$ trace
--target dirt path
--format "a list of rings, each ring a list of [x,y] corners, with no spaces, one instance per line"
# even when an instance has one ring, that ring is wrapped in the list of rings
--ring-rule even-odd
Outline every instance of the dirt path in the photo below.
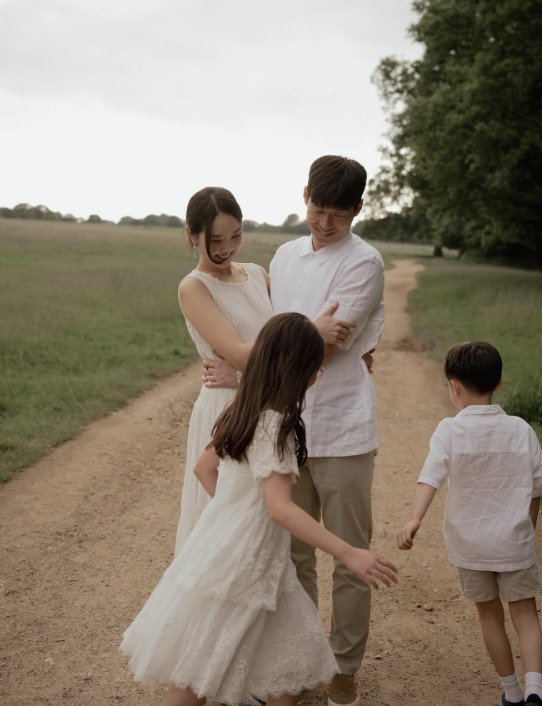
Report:
[[[163,689],[134,686],[117,647],[122,632],[136,613],[171,558],[178,513],[187,426],[192,403],[199,387],[199,367],[195,365],[162,383],[119,412],[90,425],[80,438],[65,444],[0,489],[0,703],[9,706],[32,704],[99,706],[120,702],[134,706],[156,704]],[[371,638],[358,682],[367,706],[385,704],[464,706],[497,704],[499,692],[482,648],[473,611],[460,597],[457,578],[448,563],[441,538],[443,497],[438,498],[414,551],[402,554],[395,549],[395,531],[407,517],[416,477],[436,422],[451,412],[441,373],[412,336],[405,308],[407,294],[415,285],[416,264],[401,260],[387,275],[387,322],[385,336],[377,354],[375,378],[378,390],[381,449],[378,456],[374,491],[375,549],[396,561],[402,573],[399,587],[375,595]],[[329,621],[329,560],[322,558],[322,618]],[[323,690],[313,700],[322,701]]]

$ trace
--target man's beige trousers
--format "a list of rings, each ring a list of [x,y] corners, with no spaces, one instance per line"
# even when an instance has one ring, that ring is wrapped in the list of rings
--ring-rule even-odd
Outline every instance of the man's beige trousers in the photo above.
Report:
[[[318,521],[322,520],[326,528],[355,547],[369,549],[372,535],[371,492],[375,451],[365,454],[346,457],[312,457],[300,471],[300,477],[294,486],[293,497],[295,502]],[[369,628],[371,597],[371,587],[348,570],[336,559],[334,563],[332,598],[332,616],[330,643],[342,674],[354,674],[360,666],[365,650]],[[318,600],[317,591],[316,557],[314,548],[292,537],[291,553],[299,580],[316,605]]]

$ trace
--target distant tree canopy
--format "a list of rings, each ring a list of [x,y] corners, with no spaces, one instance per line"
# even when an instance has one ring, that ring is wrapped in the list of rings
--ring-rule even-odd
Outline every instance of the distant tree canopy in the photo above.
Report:
[[[389,56],[381,61],[374,76],[390,117],[390,147],[383,151],[387,162],[371,184],[368,195],[372,219],[395,218],[399,210],[404,217],[403,225],[423,233],[431,241],[464,251],[476,251],[482,255],[542,265],[542,14],[539,0],[417,0],[412,4],[420,19],[409,29],[414,39],[424,46],[424,54],[420,60],[408,63]]]
[[[59,212],[54,212],[42,205],[32,206],[26,203],[21,203],[16,205],[13,209],[2,207],[0,209],[0,217],[9,218],[32,219],[54,221],[62,221],[75,222],[77,219],[71,214],[64,215]]]
[[[78,219],[71,214],[64,215],[59,212],[54,212],[42,205],[36,206],[32,206],[26,203],[20,203],[12,209],[4,207],[0,208],[0,217],[9,218],[37,219],[41,220],[62,221],[95,224],[115,225],[112,221],[102,219],[98,214],[91,214],[86,221],[83,219]],[[146,226],[153,225],[164,227],[174,227],[179,228],[184,226],[184,221],[176,216],[164,214],[158,215],[151,214],[142,219],[137,219],[127,216],[121,218],[118,224],[123,225]]]
[[[53,212],[44,206],[32,206],[23,202],[12,209],[0,207],[0,218],[22,218],[73,222],[100,225],[100,224],[115,225],[112,221],[105,220],[96,214],[91,214],[87,220],[77,219],[71,214],[62,215],[58,212]],[[295,234],[309,234],[305,220],[301,221],[296,214],[289,214],[283,224],[278,226],[265,223],[261,223],[251,220],[243,220],[243,229],[247,232],[273,232]],[[162,214],[150,214],[141,219],[125,216],[120,219],[117,225],[140,226],[152,226],[176,228],[183,228],[186,222],[177,216]]]
[[[287,216],[282,225],[273,225],[266,222],[261,223],[251,220],[243,220],[243,230],[246,232],[262,232],[260,233],[270,232],[283,233],[301,235],[306,235],[310,233],[305,220],[300,220],[298,214],[291,214]]]
[[[118,223],[120,225],[143,226],[155,226],[180,228],[184,226],[184,221],[176,216],[164,214],[158,215],[150,214],[142,219],[138,219],[127,216],[121,218]]]

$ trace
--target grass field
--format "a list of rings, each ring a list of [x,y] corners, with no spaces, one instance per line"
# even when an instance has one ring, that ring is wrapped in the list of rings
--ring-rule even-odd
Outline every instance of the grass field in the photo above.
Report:
[[[423,259],[426,270],[419,275],[419,288],[412,292],[410,300],[415,332],[428,342],[432,354],[441,361],[444,352],[452,345],[467,340],[487,340],[498,348],[503,358],[503,387],[496,395],[495,401],[501,404],[509,413],[521,415],[533,424],[542,439],[542,376],[541,363],[542,337],[542,274],[537,272],[478,264],[447,259]]]
[[[179,230],[164,228],[142,228],[0,219],[0,247],[3,253],[0,268],[0,480],[5,480],[16,470],[28,465],[61,441],[77,435],[86,423],[118,408],[152,384],[156,380],[181,369],[195,354],[177,303],[177,283],[195,264]],[[277,246],[290,238],[279,234],[246,234],[241,259],[267,266]],[[385,259],[426,253],[422,247],[399,245],[384,249]]]

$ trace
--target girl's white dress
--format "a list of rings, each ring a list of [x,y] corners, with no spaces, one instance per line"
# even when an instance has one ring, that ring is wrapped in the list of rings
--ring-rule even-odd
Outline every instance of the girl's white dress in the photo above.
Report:
[[[124,634],[120,650],[130,656],[130,666],[136,681],[170,683],[180,687],[190,687],[197,696],[205,696],[221,703],[235,705],[248,693],[264,700],[268,693],[276,697],[288,693],[296,693],[328,681],[338,669],[314,605],[298,581],[290,555],[290,533],[271,521],[266,510],[262,480],[273,472],[298,476],[298,469],[293,449],[279,462],[274,443],[281,415],[268,410],[260,418],[253,441],[247,452],[248,462],[239,463],[227,458],[220,463],[216,495],[206,507],[180,553],[176,556],[142,610]]]
[[[180,518],[177,533],[175,553],[179,552],[210,498],[194,476],[193,469],[201,452],[209,442],[212,429],[219,415],[235,395],[236,389],[210,389],[203,386],[193,408],[189,426]],[[261,268],[254,263],[243,263],[241,266],[247,274],[247,282],[237,283],[223,282],[208,274],[195,269],[186,277],[196,277],[205,285],[218,306],[243,342],[254,342],[260,330],[273,313],[265,278]],[[187,319],[187,328],[202,359],[217,359],[216,354]]]

